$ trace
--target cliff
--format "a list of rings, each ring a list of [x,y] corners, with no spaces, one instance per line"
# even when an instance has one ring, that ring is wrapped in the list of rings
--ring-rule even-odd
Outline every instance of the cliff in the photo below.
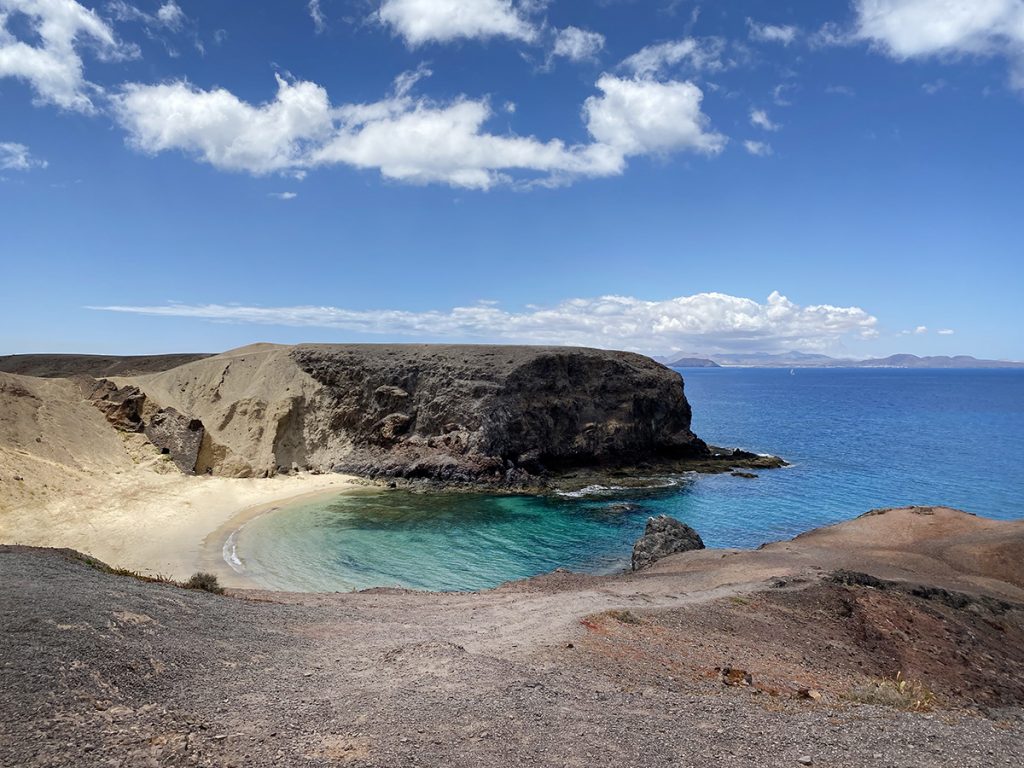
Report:
[[[138,387],[153,407],[171,409],[201,422],[206,432],[195,463],[195,471],[236,476],[263,476],[297,469],[318,471],[341,470],[366,475],[465,481],[517,482],[547,471],[578,467],[621,466],[649,461],[707,457],[708,447],[690,431],[691,413],[679,374],[639,354],[578,348],[456,345],[300,345],[292,347],[262,344],[240,349],[155,374],[119,380],[118,384]]]

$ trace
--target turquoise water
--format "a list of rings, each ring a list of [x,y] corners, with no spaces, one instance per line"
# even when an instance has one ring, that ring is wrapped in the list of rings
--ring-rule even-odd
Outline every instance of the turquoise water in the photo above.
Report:
[[[251,521],[234,538],[236,554],[247,575],[274,589],[341,590],[374,586],[402,586],[424,589],[478,589],[562,567],[592,572],[612,572],[627,566],[631,546],[650,514],[670,514],[697,528],[709,546],[751,547],[855,516],[874,507],[913,504],[943,504],[998,518],[1024,518],[1024,371],[922,371],[883,369],[812,370],[698,369],[683,371],[694,412],[694,431],[712,443],[784,456],[794,466],[747,479],[725,475],[651,478],[652,489],[620,491],[595,489],[579,496],[517,497],[412,494],[394,491],[345,496],[278,510]]]

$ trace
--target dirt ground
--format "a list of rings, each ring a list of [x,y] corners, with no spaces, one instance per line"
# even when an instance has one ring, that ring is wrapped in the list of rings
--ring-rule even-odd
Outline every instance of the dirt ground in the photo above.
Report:
[[[334,595],[241,592],[220,596],[113,575],[59,550],[0,547],[0,765],[415,766],[703,766],[711,764],[777,766],[1019,766],[1024,742],[1024,586],[1012,567],[1003,580],[1001,557],[1024,558],[1024,524],[989,521],[941,508],[886,511],[755,551],[705,551],[677,555],[640,574],[599,578],[557,573],[478,594],[436,594],[386,590]]]

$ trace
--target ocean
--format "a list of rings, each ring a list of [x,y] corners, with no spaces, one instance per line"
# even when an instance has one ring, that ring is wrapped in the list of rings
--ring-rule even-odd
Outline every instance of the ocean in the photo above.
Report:
[[[787,468],[760,472],[757,478],[697,475],[650,478],[650,488],[625,490],[597,487],[580,494],[533,497],[450,494],[415,494],[402,491],[367,492],[281,508],[249,522],[233,538],[234,553],[245,576],[264,587],[328,592],[386,585],[439,590],[475,590],[561,568],[605,574],[628,567],[631,548],[650,515],[669,514],[693,526],[711,547],[752,547],[856,516],[872,508],[915,504],[951,506],[1003,520],[1024,516],[1024,370],[770,369],[682,369],[694,414],[693,431],[712,444],[780,455],[793,465]]]

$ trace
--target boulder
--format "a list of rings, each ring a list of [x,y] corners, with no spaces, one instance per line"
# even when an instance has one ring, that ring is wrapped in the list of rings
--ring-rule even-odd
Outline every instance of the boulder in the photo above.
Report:
[[[671,517],[661,515],[648,519],[643,536],[638,539],[634,545],[632,556],[632,570],[637,571],[647,568],[668,555],[706,548],[699,534],[689,526]]]

